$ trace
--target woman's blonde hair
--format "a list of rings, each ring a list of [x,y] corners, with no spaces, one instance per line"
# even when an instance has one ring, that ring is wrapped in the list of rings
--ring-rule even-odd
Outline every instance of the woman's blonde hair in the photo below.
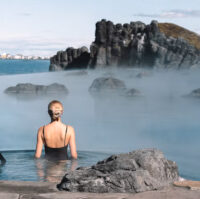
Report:
[[[63,111],[63,106],[61,102],[57,100],[55,100],[51,101],[48,105],[48,113],[53,120],[56,120],[62,115]],[[60,104],[62,106],[62,110],[54,110],[56,111],[51,110],[51,106],[55,104]]]

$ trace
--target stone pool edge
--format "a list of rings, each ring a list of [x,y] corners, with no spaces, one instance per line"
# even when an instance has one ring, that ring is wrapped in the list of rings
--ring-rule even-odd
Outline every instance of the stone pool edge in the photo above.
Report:
[[[186,188],[183,188],[172,186],[167,187],[162,190],[142,192],[143,193],[130,194],[132,193],[102,193],[104,194],[88,193],[78,192],[74,193],[63,191],[58,191],[56,187],[56,183],[45,182],[17,181],[0,181],[0,198],[3,199],[59,199],[72,199],[70,198],[77,199],[103,199],[101,198],[110,199],[157,199],[155,198],[163,199],[161,198],[168,199],[175,199],[179,198],[184,199],[192,198],[196,199],[200,198],[200,190],[190,190]]]

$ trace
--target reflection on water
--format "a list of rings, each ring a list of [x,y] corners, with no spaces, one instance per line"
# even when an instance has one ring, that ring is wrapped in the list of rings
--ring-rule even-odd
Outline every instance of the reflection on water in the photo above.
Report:
[[[105,153],[91,152],[78,152],[79,157],[78,160],[68,160],[56,162],[52,162],[45,159],[43,154],[42,159],[34,159],[34,151],[8,151],[2,152],[7,160],[6,164],[0,167],[0,180],[4,180],[35,181],[58,182],[60,182],[62,178],[67,172],[72,171],[81,166],[90,166],[98,161],[104,159],[110,155]]]
[[[66,173],[70,170],[70,171],[74,171],[77,168],[78,164],[77,160],[67,160],[63,161],[53,162],[43,159],[41,160],[35,160],[37,176],[38,176],[40,180],[38,181],[45,181],[43,180],[50,182],[59,182]]]

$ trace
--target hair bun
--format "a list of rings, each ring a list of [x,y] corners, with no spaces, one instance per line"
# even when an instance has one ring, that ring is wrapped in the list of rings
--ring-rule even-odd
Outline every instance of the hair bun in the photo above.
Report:
[[[62,110],[55,110],[51,112],[53,113],[52,114],[53,118],[57,119],[58,118],[62,115]]]

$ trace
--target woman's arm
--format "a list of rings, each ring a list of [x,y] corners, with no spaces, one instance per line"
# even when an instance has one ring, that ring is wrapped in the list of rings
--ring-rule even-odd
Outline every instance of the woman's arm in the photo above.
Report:
[[[77,159],[76,143],[75,140],[75,132],[73,127],[71,127],[70,138],[69,142],[70,148],[71,156],[73,159]]]
[[[36,147],[35,158],[40,158],[42,152],[43,144],[42,133],[43,127],[41,127],[38,129],[37,138],[37,143]]]

